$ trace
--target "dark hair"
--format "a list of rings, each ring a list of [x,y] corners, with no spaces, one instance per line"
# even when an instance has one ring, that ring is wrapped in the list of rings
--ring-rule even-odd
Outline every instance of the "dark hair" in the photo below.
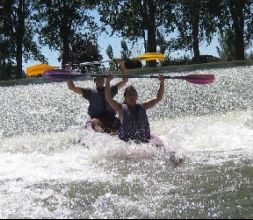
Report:
[[[72,66],[72,62],[69,62],[64,65],[65,67],[70,66]]]
[[[126,96],[129,92],[134,91],[134,92],[136,95],[137,97],[138,95],[138,94],[134,86],[129,86],[125,89],[124,93],[124,97],[126,97]]]
[[[103,79],[105,78],[101,76],[101,77],[100,76],[96,76],[95,78],[94,76],[94,82],[96,82],[96,79],[100,79],[101,78]]]

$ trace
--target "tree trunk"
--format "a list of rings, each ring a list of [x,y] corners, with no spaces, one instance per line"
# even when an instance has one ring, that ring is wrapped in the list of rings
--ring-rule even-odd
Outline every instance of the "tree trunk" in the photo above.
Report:
[[[147,22],[147,33],[148,37],[147,48],[147,52],[156,52],[156,25],[155,18],[156,8],[154,0],[148,0],[148,10],[149,18]],[[157,66],[156,65],[156,61],[150,61],[149,63],[148,61],[148,66],[153,67]]]
[[[65,35],[62,40],[63,40],[63,44],[62,59],[62,66],[64,69],[64,65],[69,61],[69,42],[68,37],[69,36]]]
[[[142,0],[140,0],[138,1],[139,5],[139,10],[141,14],[142,18],[142,34],[144,42],[144,49],[146,54],[147,50],[147,47],[146,32],[145,32],[147,28],[147,19],[148,21],[147,16],[148,18],[147,11],[147,7],[144,1]]]
[[[192,23],[193,33],[192,31],[193,37],[193,47],[194,57],[196,58],[200,56],[199,45],[199,15],[200,5],[199,0],[194,0],[192,8],[195,9],[191,12],[193,13]]]
[[[19,4],[17,13],[18,17],[18,20],[16,32],[16,57],[17,69],[16,78],[18,79],[22,78],[22,64],[23,46],[23,42],[25,30],[25,21],[24,14],[25,0],[19,0]]]
[[[244,35],[244,14],[243,12],[245,4],[245,1],[243,0],[237,1],[239,0],[232,0],[229,2],[229,6],[232,17],[233,23],[233,27],[235,34],[234,39],[235,37],[234,41],[235,51],[236,49],[235,59],[240,60],[244,60],[245,58],[245,54]]]
[[[67,3],[65,1],[64,4],[62,13],[63,15],[62,24],[60,30],[60,34],[62,41],[63,45],[62,46],[62,68],[64,68],[64,66],[69,60],[69,37],[70,29],[71,25],[69,24],[68,11],[68,7],[69,7]]]

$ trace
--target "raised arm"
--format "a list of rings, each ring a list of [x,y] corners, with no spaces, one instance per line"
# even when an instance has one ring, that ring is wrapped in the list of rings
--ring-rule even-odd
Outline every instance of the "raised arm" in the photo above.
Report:
[[[145,109],[149,109],[153,107],[159,102],[162,100],[164,93],[164,76],[160,75],[158,78],[160,81],[160,86],[156,97],[144,103],[143,104],[143,105]]]
[[[120,70],[122,74],[122,80],[117,83],[116,85],[118,90],[125,86],[127,84],[128,80],[127,75],[127,71],[125,65],[125,61],[121,60],[119,60],[117,61],[120,67]]]
[[[112,79],[113,78],[111,74],[110,73],[106,79],[105,90],[105,96],[106,100],[114,110],[118,112],[121,117],[122,114],[122,105],[113,99],[111,95],[110,82]]]
[[[68,80],[67,83],[69,89],[80,95],[85,95],[83,93],[86,91],[82,89],[83,88],[78,87],[77,88],[72,80]]]

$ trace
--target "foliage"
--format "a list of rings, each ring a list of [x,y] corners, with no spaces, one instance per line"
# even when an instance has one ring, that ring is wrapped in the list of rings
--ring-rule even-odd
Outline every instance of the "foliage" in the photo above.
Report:
[[[214,0],[196,0],[192,1],[182,0],[175,1],[174,11],[175,10],[174,22],[176,26],[179,35],[175,38],[171,39],[170,44],[170,48],[174,50],[189,50],[187,51],[194,50],[194,56],[199,56],[199,46],[201,42],[206,41],[210,43],[212,39],[216,29],[215,16],[212,12],[212,8],[213,4],[210,3]]]
[[[235,60],[236,54],[236,50],[234,44],[233,45],[234,39],[234,33],[229,29],[222,32],[220,32],[218,40],[219,44],[219,47],[217,47],[216,46],[217,52],[219,56],[222,60]]]
[[[88,14],[89,10],[95,7],[97,1],[84,0],[80,1],[76,0],[60,1],[53,0],[49,1],[39,0],[34,2],[34,6],[36,7],[37,11],[34,17],[35,17],[39,25],[38,30],[41,34],[39,37],[40,42],[44,45],[48,45],[50,49],[54,49],[60,51],[61,55],[62,62],[63,66],[69,59],[70,48],[69,48],[71,41],[72,37],[77,34],[84,34],[90,32],[96,34],[97,29],[97,25],[93,20],[94,18]]]
[[[174,58],[174,59],[169,57],[168,55],[165,60],[166,61],[161,62],[161,66],[179,65],[183,65],[190,64],[191,62],[191,58],[190,60],[189,56],[184,55],[184,56],[178,58]]]
[[[111,45],[109,44],[106,50],[106,53],[110,60],[111,59],[112,60],[114,56],[113,53],[113,49]]]
[[[159,48],[160,53],[164,54],[169,47],[169,45],[167,41],[164,36],[165,36],[164,34],[159,31],[157,33],[157,45]]]
[[[15,77],[16,73],[16,69],[17,67],[13,65],[14,64],[10,62],[6,63],[4,62],[5,63],[0,63],[0,80],[7,80]]]
[[[241,59],[245,59],[245,48],[248,48],[252,39],[252,25],[253,17],[252,19],[253,1],[251,0],[243,0],[239,1],[233,0],[221,0],[222,8],[220,15],[218,16],[219,32],[220,38],[224,37],[225,38],[220,40],[222,41],[218,52],[221,53],[226,54],[227,59],[235,59],[239,60]],[[226,46],[224,47],[224,43]],[[224,51],[220,50],[224,49]],[[231,49],[231,51],[228,50]]]
[[[110,1],[106,0],[102,0],[101,4],[98,8],[101,18],[100,20],[106,25],[109,25],[111,28],[111,34],[115,33],[120,35],[121,37],[126,38],[132,41],[136,41],[141,38],[144,38],[144,43],[145,51],[151,52],[155,52],[157,44],[156,41],[157,30],[164,28],[164,21],[167,20],[167,28],[172,31],[171,25],[171,5],[170,1],[158,0],[132,0],[128,1],[124,0],[114,0]]]
[[[112,70],[117,70],[117,66],[115,62],[113,60],[114,57],[113,50],[112,46],[109,44],[106,50],[106,53],[107,55],[111,61],[109,61],[109,70],[114,71]]]
[[[77,63],[93,61],[97,61],[102,60],[102,56],[100,54],[99,49],[96,37],[95,39],[90,36],[78,34],[76,34],[73,38],[72,40],[70,53],[69,57],[69,61],[73,63]]]
[[[96,38],[92,38],[92,36],[83,35],[79,34],[77,34],[73,37],[72,42],[70,49],[69,60],[67,60],[73,64],[78,64],[84,62],[97,61],[102,60],[102,56],[100,54],[99,49]],[[81,70],[83,73],[86,72],[89,67],[85,66],[80,66]]]
[[[127,44],[125,40],[122,40],[121,43],[121,49],[122,47],[121,54],[121,58],[125,59],[129,59],[131,56],[131,52],[128,48]]]
[[[126,59],[125,63],[126,69],[133,69],[142,68],[142,64],[141,61],[137,60],[134,60]]]
[[[41,45],[60,52],[60,59],[64,65],[68,61],[77,62],[96,60],[101,60],[97,39],[99,32],[98,26],[91,14],[91,10],[97,9],[100,15],[100,19],[103,23],[102,30],[106,30],[110,34],[115,34],[124,38],[121,44],[121,55],[126,61],[127,68],[142,67],[141,62],[130,61],[131,53],[125,40],[133,44],[141,38],[144,42],[145,52],[154,52],[158,50],[162,53],[174,50],[193,50],[194,56],[200,58],[199,45],[203,42],[211,43],[214,35],[218,36],[219,44],[217,50],[221,58],[228,60],[235,59],[245,59],[245,50],[252,48],[253,30],[253,0],[173,0],[169,1],[159,0],[80,0],[35,0],[0,0],[0,63],[2,67],[1,78],[11,77],[13,74],[18,78],[22,77],[22,62],[33,59],[46,63],[46,59],[41,52]],[[177,63],[188,63],[187,59],[167,59],[162,65]],[[113,60],[113,51],[110,44],[106,51],[109,58]],[[110,69],[117,69],[115,63],[111,62]],[[179,34],[175,37],[170,34],[174,32]]]
[[[1,9],[0,18],[0,49],[4,52],[1,52],[0,57],[0,62],[11,62],[16,61],[17,68],[16,73],[16,78],[22,78],[22,63],[23,59],[26,61],[30,59],[37,59],[45,62],[45,57],[41,54],[40,49],[35,41],[34,42],[35,28],[34,30],[35,25],[31,17],[33,9],[31,6],[32,0],[4,0],[0,2],[0,11]]]

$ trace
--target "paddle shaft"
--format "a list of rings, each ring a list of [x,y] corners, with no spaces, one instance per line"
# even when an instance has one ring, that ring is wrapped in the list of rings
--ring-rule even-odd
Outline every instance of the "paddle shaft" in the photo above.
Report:
[[[89,78],[100,77],[105,78],[109,76],[106,74],[75,74],[65,70],[48,70],[50,71],[46,71],[43,75],[45,79],[50,80],[72,80],[78,78]],[[191,75],[181,76],[164,76],[165,79],[178,79],[185,80],[188,82],[195,84],[209,84],[213,82],[214,80],[214,75],[210,74],[202,75],[204,74],[189,74]],[[141,75],[137,74],[123,75],[118,74],[113,76],[115,78],[121,78],[125,77],[130,78],[157,78],[160,76],[156,75]]]
[[[79,75],[75,74],[77,75],[72,75],[73,78],[84,78],[89,77],[91,78],[94,77],[92,78],[99,77],[105,78],[109,75],[103,74],[99,74],[83,75]],[[158,76],[156,75],[126,75],[127,78],[158,78]],[[182,76],[164,76],[165,79],[183,79],[186,77]],[[123,75],[113,75],[113,78],[123,78]]]

